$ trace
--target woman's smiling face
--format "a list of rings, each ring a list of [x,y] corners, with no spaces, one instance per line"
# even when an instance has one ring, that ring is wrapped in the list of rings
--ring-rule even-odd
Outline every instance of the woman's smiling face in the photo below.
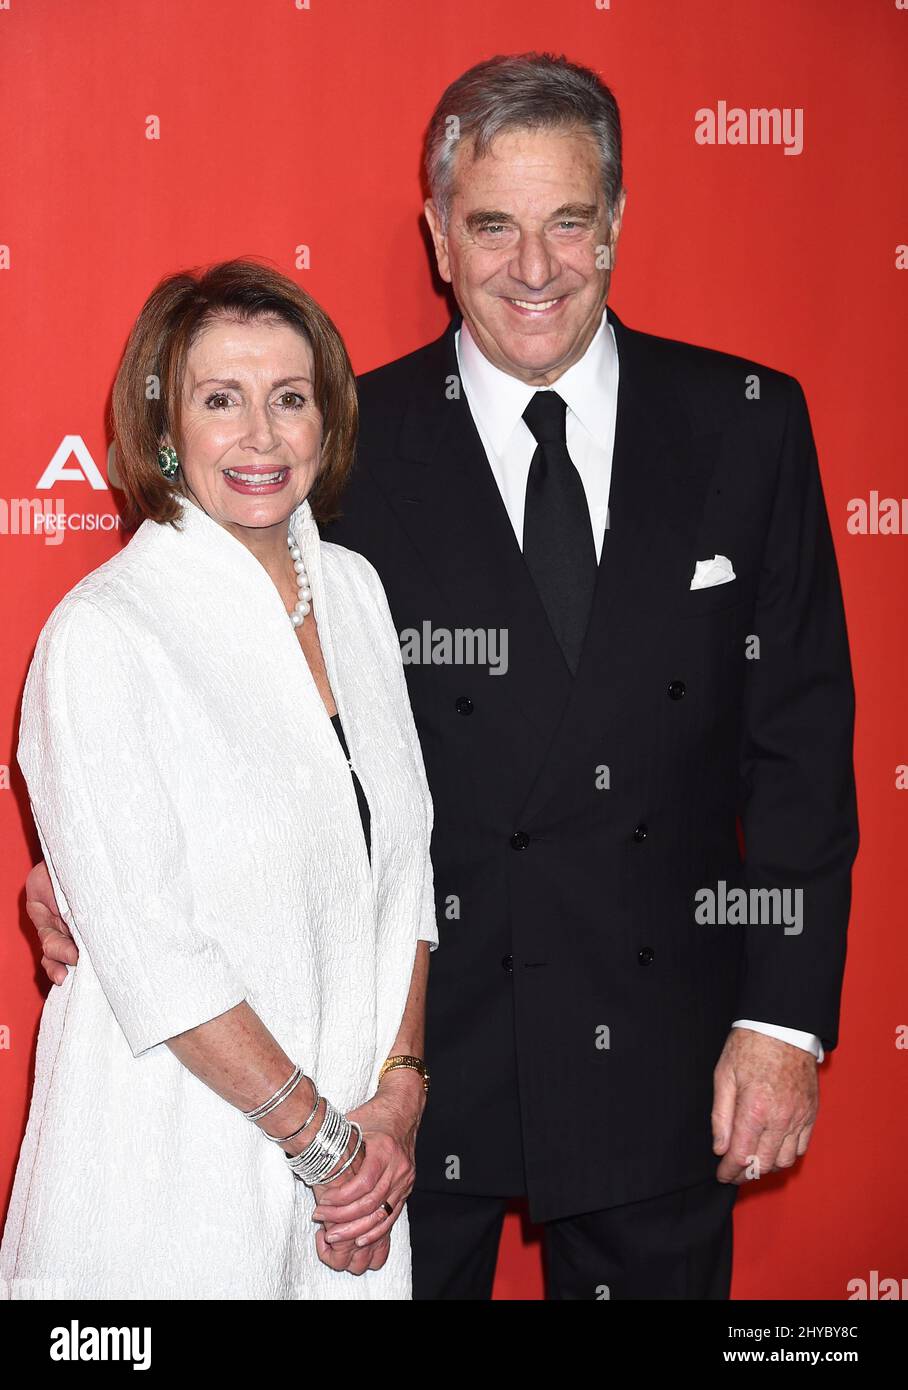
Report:
[[[314,399],[314,363],[310,344],[302,332],[281,320],[260,318],[245,322],[219,315],[206,325],[188,351],[180,420],[182,439],[177,451],[187,491],[211,517],[232,532],[283,525],[310,490],[319,472],[323,421]]]

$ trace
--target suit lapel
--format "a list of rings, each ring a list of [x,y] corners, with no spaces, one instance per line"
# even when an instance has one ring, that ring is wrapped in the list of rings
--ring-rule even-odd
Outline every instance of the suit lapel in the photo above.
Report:
[[[508,644],[507,672],[485,681],[484,701],[506,701],[519,710],[546,740],[552,737],[571,689],[571,677],[531,579],[460,384],[454,334],[461,321],[457,315],[444,335],[423,355],[424,379],[413,393],[389,473],[389,499],[443,597],[443,612],[452,613],[458,627],[505,630]]]
[[[619,387],[607,526],[588,633],[582,659],[587,679],[614,667],[615,653],[605,648],[633,633],[641,618],[667,620],[692,579],[695,558],[693,550],[707,486],[717,458],[718,432],[695,437],[674,384],[646,336],[626,328],[609,307],[608,316],[615,329],[619,361]]]
[[[576,761],[570,753],[594,731],[613,728],[634,697],[634,679],[647,643],[657,642],[693,576],[696,534],[716,456],[718,433],[695,439],[671,378],[663,368],[664,354],[655,352],[648,336],[627,329],[609,307],[608,320],[614,325],[619,363],[619,381],[615,436],[606,530],[590,618],[581,659],[559,729],[520,816],[527,825],[556,789],[559,773],[572,776]]]

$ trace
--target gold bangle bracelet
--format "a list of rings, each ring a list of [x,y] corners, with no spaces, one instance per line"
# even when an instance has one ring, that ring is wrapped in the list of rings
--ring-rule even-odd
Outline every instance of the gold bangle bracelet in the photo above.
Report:
[[[381,1067],[378,1079],[379,1083],[387,1072],[397,1069],[414,1069],[422,1078],[424,1090],[429,1091],[429,1074],[423,1059],[407,1055],[397,1055],[388,1058]]]

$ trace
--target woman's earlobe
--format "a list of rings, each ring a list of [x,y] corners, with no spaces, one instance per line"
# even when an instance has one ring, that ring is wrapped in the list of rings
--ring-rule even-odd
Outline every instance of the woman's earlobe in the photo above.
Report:
[[[157,457],[160,470],[163,476],[169,481],[173,480],[179,470],[179,460],[174,448],[168,444],[162,444],[159,448]]]

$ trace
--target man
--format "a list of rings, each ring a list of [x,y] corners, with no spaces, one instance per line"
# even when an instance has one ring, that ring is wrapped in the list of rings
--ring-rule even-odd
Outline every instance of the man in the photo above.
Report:
[[[459,312],[438,341],[360,379],[361,436],[344,515],[325,535],[366,555],[380,572],[404,647],[408,683],[436,809],[433,852],[441,941],[429,985],[427,1052],[433,1086],[417,1146],[417,1186],[410,1200],[416,1298],[489,1298],[506,1199],[526,1193],[531,1218],[545,1226],[548,1295],[557,1298],[727,1298],[731,1271],[731,1209],[741,1181],[793,1163],[806,1151],[817,1110],[817,1059],[835,1045],[857,827],[852,762],[853,692],[839,582],[804,396],[795,379],[742,359],[629,330],[606,304],[624,207],[619,109],[596,75],[559,57],[528,55],[479,63],[446,90],[429,126],[427,217],[442,278],[452,285]],[[47,958],[72,960],[50,922],[34,872],[29,884]]]

